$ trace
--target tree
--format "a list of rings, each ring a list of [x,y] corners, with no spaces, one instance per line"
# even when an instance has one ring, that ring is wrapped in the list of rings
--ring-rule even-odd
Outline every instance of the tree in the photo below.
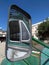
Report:
[[[49,20],[47,19],[46,18],[46,22],[44,22],[38,25],[38,30],[37,28],[38,32],[37,35],[38,33],[38,37],[40,40],[44,40],[48,38],[49,38]]]

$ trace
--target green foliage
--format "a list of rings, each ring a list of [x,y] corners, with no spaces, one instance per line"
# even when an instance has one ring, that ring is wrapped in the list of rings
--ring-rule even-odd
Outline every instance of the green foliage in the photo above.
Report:
[[[37,28],[38,32],[38,35],[39,39],[44,40],[48,38],[49,36],[49,20],[46,20],[46,22],[44,22],[38,25],[38,30]]]

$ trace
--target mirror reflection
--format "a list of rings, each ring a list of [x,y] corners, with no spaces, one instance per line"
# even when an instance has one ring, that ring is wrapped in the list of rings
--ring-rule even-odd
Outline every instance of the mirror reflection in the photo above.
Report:
[[[20,41],[20,30],[19,25],[19,21],[10,21],[9,23],[9,27],[10,31],[9,29],[10,33],[10,40],[15,41]]]
[[[17,50],[10,48],[8,48],[7,53],[7,58],[11,61],[15,61],[16,59],[19,60],[24,57],[26,57],[26,54],[29,52]],[[9,53],[10,53],[10,54],[9,55]]]
[[[7,32],[6,45],[6,55],[7,59],[9,59],[11,61],[15,61],[29,57],[31,53],[31,19],[30,15],[20,8],[15,5],[12,5],[10,8],[9,13],[9,17],[8,21]],[[9,53],[10,53],[10,54],[9,55]],[[20,54],[20,55],[19,56],[19,54]]]

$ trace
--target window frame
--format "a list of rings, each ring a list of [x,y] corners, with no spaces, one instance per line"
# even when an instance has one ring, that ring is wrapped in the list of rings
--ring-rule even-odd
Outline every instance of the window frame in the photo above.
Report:
[[[9,22],[14,21],[20,21],[17,19],[10,19]],[[20,39],[19,41],[11,40],[9,41],[12,42],[19,42],[20,44]],[[10,38],[10,33],[9,34],[9,40]],[[20,27],[20,22],[19,24],[19,29]],[[8,31],[10,32],[10,30]],[[20,35],[20,37],[21,37],[21,36]]]
[[[29,42],[30,40],[30,33],[26,25],[23,20],[19,20],[20,26],[21,38],[21,42]],[[21,24],[22,22],[25,27],[28,33],[29,37],[29,39],[27,40],[22,40],[22,28]]]
[[[19,21],[19,25],[20,31],[20,39],[21,40],[17,41],[10,40],[11,42],[20,42],[18,43],[23,42],[29,42],[30,40],[30,33],[26,25],[23,20],[13,19],[9,19],[9,22],[14,21]],[[22,22],[25,27],[28,33],[29,37],[29,39],[27,40],[23,40],[22,37],[22,28],[21,24]],[[9,34],[9,39],[10,39],[10,33]],[[10,30],[8,31],[10,32]]]

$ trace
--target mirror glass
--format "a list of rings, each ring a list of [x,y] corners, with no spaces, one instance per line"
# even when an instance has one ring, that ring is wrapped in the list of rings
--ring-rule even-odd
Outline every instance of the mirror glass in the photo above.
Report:
[[[23,59],[22,57],[26,56],[28,52],[29,51],[24,51],[20,50],[22,51],[15,49],[17,50],[9,48],[8,47],[7,54],[7,58],[11,60],[9,61],[15,61]],[[9,55],[9,53],[10,53],[10,54]]]
[[[18,21],[11,21],[9,22],[9,26],[10,36],[10,40],[13,41],[20,41],[20,34],[19,23]]]
[[[31,19],[30,15],[23,10],[17,6],[15,5],[13,5],[10,7],[8,20],[7,31],[6,44],[6,55],[7,59],[11,61],[15,61],[23,59],[29,57],[31,53]]]

